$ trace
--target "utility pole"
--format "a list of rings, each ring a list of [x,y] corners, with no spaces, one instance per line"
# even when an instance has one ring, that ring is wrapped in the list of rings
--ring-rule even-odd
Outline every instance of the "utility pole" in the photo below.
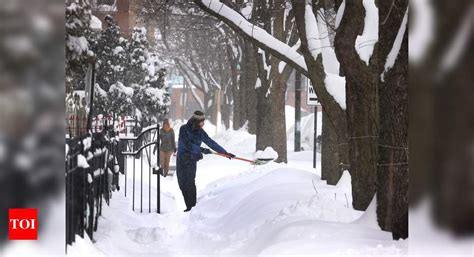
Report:
[[[295,71],[295,119],[294,150],[295,152],[299,152],[301,149],[301,73],[297,71]]]

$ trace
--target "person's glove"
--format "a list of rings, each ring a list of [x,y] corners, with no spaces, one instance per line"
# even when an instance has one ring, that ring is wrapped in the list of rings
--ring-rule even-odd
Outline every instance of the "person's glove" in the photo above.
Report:
[[[231,159],[236,157],[234,154],[226,152],[227,158]]]
[[[203,154],[201,152],[199,155],[199,160],[203,159]]]
[[[201,152],[204,154],[212,154],[212,151],[211,150],[206,148],[202,148]]]
[[[174,147],[174,153],[178,152],[177,151],[176,147],[175,149]]]

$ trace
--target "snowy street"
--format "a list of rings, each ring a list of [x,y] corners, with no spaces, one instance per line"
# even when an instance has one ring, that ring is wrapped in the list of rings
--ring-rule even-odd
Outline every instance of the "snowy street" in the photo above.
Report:
[[[140,213],[140,203],[137,196],[140,192],[139,175],[137,171],[135,212],[132,211],[132,176],[128,175],[127,199],[124,195],[124,176],[120,176],[121,190],[113,193],[110,206],[104,206],[103,214],[99,219],[99,229],[94,235],[95,243],[77,237],[76,242],[69,250],[70,255],[84,256],[91,254],[108,256],[133,255],[173,256],[186,254],[193,255],[203,254],[230,255],[303,254],[317,253],[322,254],[378,256],[383,254],[402,255],[406,253],[407,241],[393,241],[390,233],[381,231],[376,223],[375,207],[371,206],[364,216],[362,212],[352,209],[352,203],[350,175],[346,172],[336,186],[330,186],[320,179],[319,161],[316,170],[312,169],[312,152],[306,151],[297,153],[289,152],[289,164],[272,163],[254,167],[244,162],[208,155],[198,163],[196,182],[198,193],[198,203],[190,212],[184,213],[185,206],[175,175],[161,178],[161,214],[156,214],[156,176],[152,177],[152,211],[148,214],[148,176],[144,173],[143,195],[144,193],[143,213]],[[252,158],[255,137],[244,131],[227,131],[214,136],[216,141],[239,156]],[[130,158],[127,165],[132,165]]]

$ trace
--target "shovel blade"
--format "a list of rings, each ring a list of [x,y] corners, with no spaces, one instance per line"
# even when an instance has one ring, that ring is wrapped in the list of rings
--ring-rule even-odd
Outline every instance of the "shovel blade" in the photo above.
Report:
[[[257,165],[263,165],[268,163],[274,160],[273,158],[259,158],[255,160],[254,164]]]

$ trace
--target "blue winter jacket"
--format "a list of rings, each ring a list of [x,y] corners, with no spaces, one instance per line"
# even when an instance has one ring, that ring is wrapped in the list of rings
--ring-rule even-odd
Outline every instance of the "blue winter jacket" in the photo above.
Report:
[[[189,121],[187,124],[181,126],[179,135],[178,144],[178,148],[177,157],[179,158],[185,154],[191,154],[197,162],[200,158],[202,149],[200,146],[202,142],[203,142],[216,152],[222,153],[226,153],[226,150],[209,137],[207,133],[202,129],[193,129],[192,125]]]

